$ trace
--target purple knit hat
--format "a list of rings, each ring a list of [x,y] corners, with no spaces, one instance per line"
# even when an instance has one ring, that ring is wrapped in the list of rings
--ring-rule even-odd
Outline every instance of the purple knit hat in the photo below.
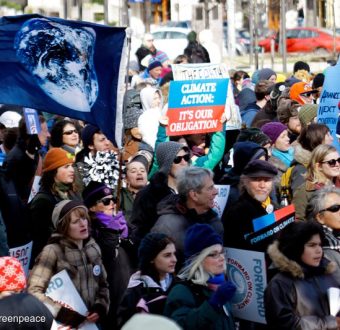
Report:
[[[287,126],[279,122],[269,122],[271,123],[267,123],[261,127],[262,132],[268,136],[271,140],[273,144],[275,143],[277,139],[283,131],[287,130]]]

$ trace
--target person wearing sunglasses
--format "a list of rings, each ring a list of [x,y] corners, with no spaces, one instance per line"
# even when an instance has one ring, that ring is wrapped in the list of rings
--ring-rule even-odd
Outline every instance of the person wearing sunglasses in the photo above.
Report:
[[[208,169],[192,166],[184,168],[177,172],[177,188],[178,194],[174,195],[170,195],[159,203],[157,207],[158,219],[151,231],[165,234],[174,238],[178,257],[178,267],[181,267],[184,260],[183,256],[184,246],[184,239],[186,230],[192,225],[196,223],[202,223],[209,224],[215,230],[217,234],[223,237],[223,226],[217,213],[213,210],[214,204],[214,200],[218,192],[214,184],[212,171]]]
[[[295,204],[296,218],[300,220],[305,220],[305,214],[307,205],[313,194],[317,190],[329,185],[331,186],[338,185],[338,181],[337,179],[340,174],[340,157],[338,152],[335,147],[325,144],[316,147],[313,151],[309,162],[307,166],[307,170],[305,178],[305,182],[296,189],[293,195],[292,203]]]
[[[186,231],[184,243],[184,250],[186,262],[184,267],[179,271],[178,278],[182,280],[174,285],[168,296],[164,311],[164,315],[174,320],[178,325],[187,330],[215,329],[228,330],[232,330],[236,329],[232,313],[230,301],[233,297],[236,291],[236,287],[231,281],[226,278],[226,266],[225,253],[222,238],[207,224],[194,224]]]
[[[188,147],[180,143],[174,141],[160,142],[156,148],[156,156],[159,168],[155,173],[150,180],[150,183],[140,190],[136,196],[134,202],[130,222],[132,224],[133,230],[132,234],[134,243],[138,246],[141,240],[150,230],[158,219],[157,206],[160,201],[170,195],[175,195],[177,192],[177,174],[179,170],[190,165],[190,155]]]
[[[79,143],[80,141],[79,132],[74,123],[69,120],[63,119],[57,121],[53,126],[51,130],[51,135],[50,142],[52,147],[59,147],[64,149],[68,152],[74,155],[80,151]]]
[[[325,258],[323,255],[322,243],[324,239],[324,235],[321,225],[313,221],[308,222],[293,222],[283,229],[278,239],[268,247],[268,252],[273,264],[272,269],[278,272],[271,280],[265,289],[264,300],[265,313],[268,329],[282,330],[303,329],[322,329],[335,330],[340,328],[340,314],[331,316],[329,301],[327,294],[329,288],[339,288],[340,283],[334,273],[336,265]]]
[[[124,241],[128,239],[129,230],[122,211],[117,212],[115,208],[116,206],[116,199],[113,194],[113,191],[103,183],[92,181],[85,187],[82,194],[84,203],[89,210],[89,214],[91,219],[92,233],[93,237],[101,249],[102,255],[103,263],[107,272],[107,280],[109,284],[110,298],[110,308],[107,321],[108,328],[112,328],[116,321],[116,315],[117,309],[127,286],[130,275],[130,258],[122,247]]]
[[[337,275],[340,280],[340,189],[332,186],[328,186],[315,192],[315,193],[307,205],[306,214],[307,221],[316,221],[322,225],[325,236],[323,243],[323,250],[326,257],[337,264]]]

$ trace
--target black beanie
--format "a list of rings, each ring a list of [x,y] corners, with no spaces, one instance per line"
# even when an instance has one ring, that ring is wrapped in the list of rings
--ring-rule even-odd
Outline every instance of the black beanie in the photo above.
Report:
[[[82,196],[85,204],[87,208],[89,208],[95,205],[98,200],[102,199],[102,198],[113,194],[112,190],[103,183],[94,181],[91,181],[85,188],[83,191]]]
[[[163,243],[162,241],[169,236],[166,235],[161,233],[148,233],[142,240],[139,246],[138,250],[139,266],[142,270],[144,268],[148,268],[148,267],[150,263],[158,254],[160,252],[165,248]]]
[[[301,61],[297,61],[294,65],[293,69],[293,73],[295,73],[300,70],[307,70],[305,71],[310,72],[310,66],[305,62]]]
[[[325,75],[322,73],[320,73],[316,75],[313,80],[312,85],[312,89],[316,89],[323,86],[325,78]]]

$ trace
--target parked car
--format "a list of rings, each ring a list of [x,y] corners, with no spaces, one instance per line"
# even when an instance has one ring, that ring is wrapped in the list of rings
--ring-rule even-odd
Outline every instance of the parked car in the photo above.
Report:
[[[235,31],[236,45],[235,43],[236,53],[238,55],[244,55],[250,52],[250,35],[248,30],[244,29],[240,29],[240,30],[236,29]],[[228,49],[228,25],[226,21],[224,21],[223,24],[223,28],[224,44],[226,49]]]
[[[161,27],[163,28],[154,29],[152,33],[154,40],[154,44],[157,49],[161,50],[166,53],[171,60],[175,59],[179,55],[183,54],[184,50],[188,44],[187,36],[191,29],[172,27]]]
[[[299,28],[286,29],[286,36],[287,52],[291,53],[295,52],[299,52],[303,53],[308,52],[313,52],[317,55],[329,55],[333,50],[333,35],[332,31],[325,29],[321,28],[305,27],[297,27]],[[259,41],[259,46],[263,47],[265,52],[269,52],[270,48],[271,40],[274,39],[275,41],[275,51],[278,51],[279,47],[279,35],[278,33]],[[335,39],[336,51],[339,52],[340,50],[340,38],[338,35]]]

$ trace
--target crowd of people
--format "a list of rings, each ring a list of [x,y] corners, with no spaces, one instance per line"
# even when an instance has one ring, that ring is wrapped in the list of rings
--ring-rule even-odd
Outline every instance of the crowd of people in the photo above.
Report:
[[[97,324],[100,329],[140,329],[147,316],[162,329],[286,329],[340,329],[340,314],[331,315],[327,290],[340,287],[340,158],[328,126],[316,122],[318,104],[324,79],[323,73],[312,75],[308,64],[302,61],[295,62],[293,75],[277,82],[278,74],[267,67],[250,74],[244,71],[230,71],[234,98],[242,120],[242,128],[231,132],[223,131],[170,137],[166,135],[167,111],[169,83],[173,78],[170,61],[166,54],[154,46],[152,34],[146,34],[142,45],[137,51],[137,67],[130,66],[130,85],[124,99],[124,147],[121,151],[94,125],[69,118],[39,114],[41,129],[38,134],[28,134],[24,117],[10,108],[0,116],[1,157],[2,163],[0,180],[0,315],[44,315],[46,330],[55,322],[74,328],[86,323]],[[226,276],[226,247],[261,252],[265,255],[268,284],[264,291],[265,325],[233,317],[232,302],[239,287]],[[296,220],[281,231],[253,244],[246,237],[254,231],[253,220],[291,204],[295,206]],[[45,294],[52,277],[65,269],[88,310],[86,316]],[[188,47],[173,63],[205,63],[210,61],[209,53],[197,40],[193,31],[188,37]],[[9,250],[33,241],[29,274],[25,275],[18,260],[9,256]],[[228,198],[220,217],[215,209],[216,184],[230,186]],[[32,196],[32,188],[39,177],[38,191]],[[41,324],[32,323],[30,328],[43,329]],[[151,313],[164,317],[152,318]]]

